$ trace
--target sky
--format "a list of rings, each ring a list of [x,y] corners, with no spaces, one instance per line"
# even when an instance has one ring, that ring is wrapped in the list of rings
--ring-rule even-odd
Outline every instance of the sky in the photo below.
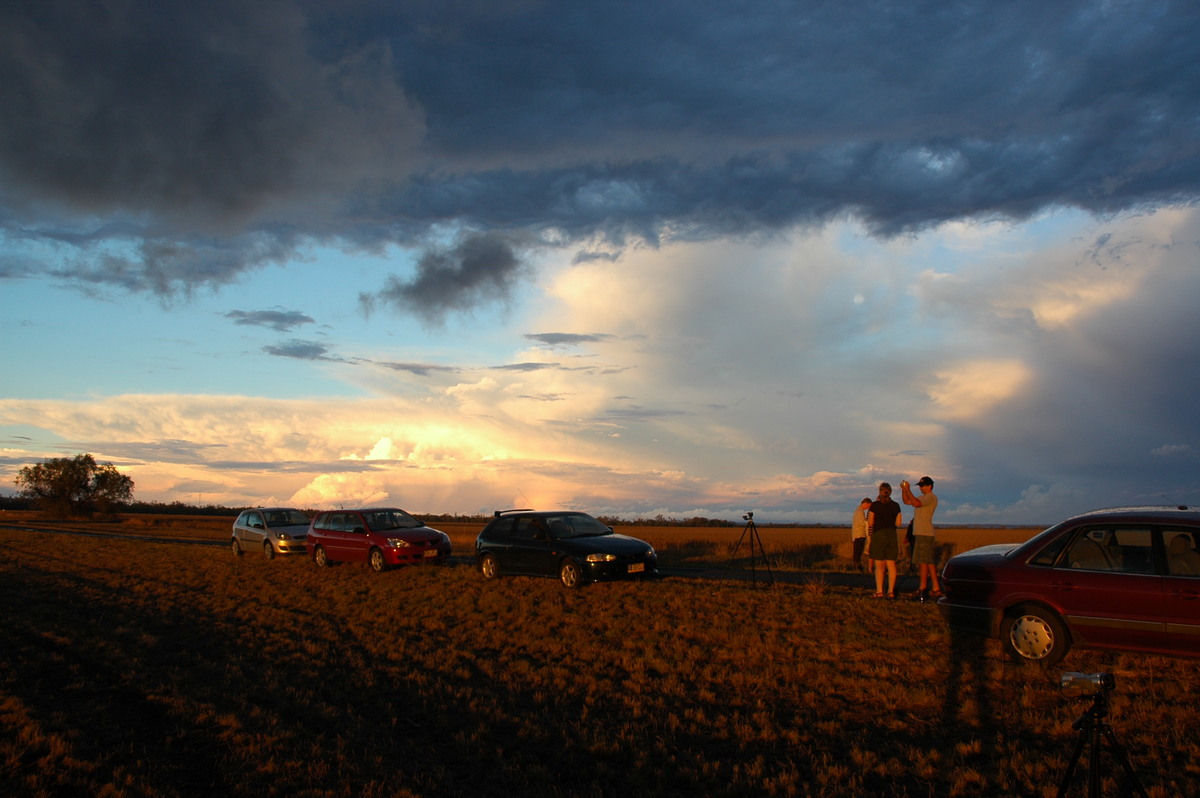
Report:
[[[137,500],[237,506],[283,504],[312,509],[385,503],[420,514],[566,508],[631,519],[659,516],[841,524],[881,481],[934,477],[941,524],[1045,524],[1101,506],[1200,502],[1200,14],[1196,2],[876,2],[331,0],[98,0],[70,5],[17,1],[0,6],[0,492],[14,493],[17,471],[45,459],[87,452],[134,478]]]

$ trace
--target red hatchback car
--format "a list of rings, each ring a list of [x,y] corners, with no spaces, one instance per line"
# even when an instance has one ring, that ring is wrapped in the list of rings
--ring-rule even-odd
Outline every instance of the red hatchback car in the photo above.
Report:
[[[391,566],[442,563],[448,562],[451,552],[451,543],[447,535],[426,525],[403,510],[396,508],[337,510],[318,513],[311,522],[305,543],[307,552],[316,564],[323,567],[338,561],[366,562],[373,571],[380,572]]]
[[[1048,529],[1023,544],[985,546],[952,557],[943,569],[943,596],[938,608],[953,629],[996,637],[1015,660],[1053,665],[1073,646],[1181,656],[1200,656],[1200,510],[1182,506],[1113,508],[1072,517]]]

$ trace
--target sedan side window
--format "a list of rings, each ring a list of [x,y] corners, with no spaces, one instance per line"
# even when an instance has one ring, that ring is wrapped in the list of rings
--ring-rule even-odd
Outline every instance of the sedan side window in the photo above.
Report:
[[[1195,533],[1166,531],[1166,538],[1167,564],[1169,574],[1177,576],[1193,576],[1200,577],[1200,553],[1197,549],[1195,537]]]
[[[264,527],[263,521],[261,515],[256,512],[247,514],[245,521],[245,525],[250,528],[263,529]]]
[[[1152,534],[1151,530],[1144,528],[1114,529],[1104,528],[1093,528],[1087,530],[1072,543],[1065,559],[1065,564],[1072,569],[1148,574],[1154,573]]]

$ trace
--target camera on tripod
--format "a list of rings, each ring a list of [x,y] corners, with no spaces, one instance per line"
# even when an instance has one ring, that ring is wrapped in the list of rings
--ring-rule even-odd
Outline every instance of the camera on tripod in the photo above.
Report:
[[[1110,673],[1105,672],[1095,673],[1068,672],[1061,675],[1060,689],[1063,695],[1069,698],[1091,697],[1103,693],[1111,692],[1115,687],[1115,677]]]
[[[745,520],[749,521],[753,519],[754,514],[751,510],[744,515],[743,516],[743,520]]]

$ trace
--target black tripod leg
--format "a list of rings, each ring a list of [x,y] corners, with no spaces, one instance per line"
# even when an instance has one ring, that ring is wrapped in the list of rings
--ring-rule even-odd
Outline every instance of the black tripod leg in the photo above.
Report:
[[[1088,738],[1088,729],[1084,728],[1081,732],[1067,768],[1061,781],[1060,781],[1057,798],[1065,798],[1076,769],[1077,764]]]
[[[1104,730],[1104,735],[1108,742],[1111,751],[1123,769],[1134,791],[1143,798],[1148,798],[1132,767],[1124,748],[1118,744],[1115,734],[1111,728],[1106,726]]]
[[[1100,798],[1101,776],[1101,735],[1098,723],[1094,723],[1090,733],[1090,738],[1088,784],[1088,798]]]
[[[738,552],[746,536],[748,527],[743,529],[742,533],[739,538],[732,553],[730,558],[727,562],[725,569],[722,575],[722,580],[727,575],[728,571]],[[752,542],[750,546],[754,546]]]
[[[759,551],[762,558],[765,570],[772,584],[774,583],[774,577],[765,550],[761,537],[758,532],[756,524],[752,525],[751,530],[752,540],[757,538]]]

